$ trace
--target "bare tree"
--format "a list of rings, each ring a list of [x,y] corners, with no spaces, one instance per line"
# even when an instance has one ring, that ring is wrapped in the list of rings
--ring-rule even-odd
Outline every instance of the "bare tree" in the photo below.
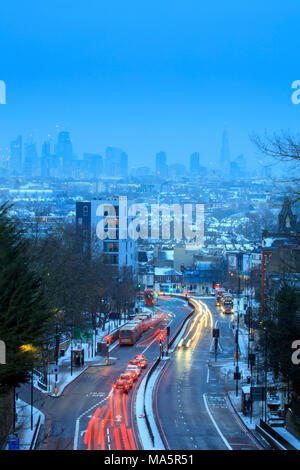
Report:
[[[286,179],[284,177],[281,181],[290,185],[290,189],[294,195],[292,203],[294,203],[300,200],[300,171],[299,173],[300,165],[300,136],[287,132],[282,131],[280,134],[274,133],[271,136],[265,133],[264,137],[254,134],[250,136],[251,140],[256,147],[264,156],[269,157],[271,162],[276,163],[284,162],[294,164],[289,169],[295,173]]]

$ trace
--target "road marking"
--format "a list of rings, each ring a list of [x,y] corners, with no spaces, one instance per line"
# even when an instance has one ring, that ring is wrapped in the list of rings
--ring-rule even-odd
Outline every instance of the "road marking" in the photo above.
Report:
[[[113,391],[113,389],[111,389],[111,390],[107,396],[99,402],[81,414],[76,420],[75,430],[74,437],[74,441],[73,450],[77,450],[78,446],[78,439],[79,431],[80,419],[85,415],[90,412],[93,408],[97,407],[101,404],[106,400],[107,400]]]
[[[203,398],[207,413],[208,413],[210,418],[216,429],[226,446],[229,450],[233,450],[232,449],[228,442],[220,430],[220,429],[217,424],[210,411],[207,402],[206,394],[207,393],[203,394]]]
[[[210,371],[208,366],[207,373],[207,383],[209,383],[209,373]]]

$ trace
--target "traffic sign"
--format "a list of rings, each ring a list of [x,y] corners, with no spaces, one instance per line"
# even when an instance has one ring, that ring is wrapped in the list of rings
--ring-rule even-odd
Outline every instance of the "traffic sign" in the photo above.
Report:
[[[255,401],[259,401],[264,399],[265,391],[265,387],[261,386],[252,386],[250,389],[250,395],[252,400]]]
[[[250,364],[251,362],[253,366],[255,363],[256,358],[256,354],[254,353],[249,353],[249,358]]]
[[[215,338],[219,338],[219,329],[213,329],[213,337]]]
[[[19,442],[19,438],[12,438],[8,439],[8,449],[11,450],[18,450],[20,449]]]

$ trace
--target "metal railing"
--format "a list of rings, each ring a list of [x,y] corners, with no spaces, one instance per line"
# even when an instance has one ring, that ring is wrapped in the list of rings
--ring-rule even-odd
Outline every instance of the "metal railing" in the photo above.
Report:
[[[162,358],[158,357],[158,358],[152,366],[147,375],[145,383],[144,392],[144,411],[145,419],[147,427],[152,443],[154,448],[154,435],[147,415],[145,401],[146,391],[149,380],[152,375],[156,369]],[[174,334],[173,333],[172,338],[169,343],[169,347],[173,344],[180,332],[187,322],[195,312],[195,307],[189,299],[188,303],[193,309],[185,318],[181,323]],[[161,429],[161,427],[156,418],[155,420],[156,424],[159,431],[160,436],[166,449],[168,447]],[[186,297],[177,295],[174,297],[186,299]]]

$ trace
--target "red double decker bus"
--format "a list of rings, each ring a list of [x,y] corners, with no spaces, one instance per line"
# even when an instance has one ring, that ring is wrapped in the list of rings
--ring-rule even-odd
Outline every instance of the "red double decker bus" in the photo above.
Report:
[[[129,323],[120,328],[119,333],[119,345],[132,345],[136,343],[136,342],[140,337],[143,331],[141,325],[137,323],[132,322],[134,323]]]
[[[150,314],[138,314],[138,315],[134,317],[132,321],[134,322],[138,322],[141,326],[143,332],[147,330],[152,323]]]
[[[145,289],[144,292],[144,296],[145,306],[153,306],[154,302],[153,289],[149,290],[150,289]]]

